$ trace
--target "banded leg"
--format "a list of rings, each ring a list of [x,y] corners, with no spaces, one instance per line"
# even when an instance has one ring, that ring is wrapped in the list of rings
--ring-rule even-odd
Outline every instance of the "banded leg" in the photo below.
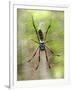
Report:
[[[48,58],[46,48],[45,50],[46,60],[48,64],[49,69],[52,67],[50,66]]]
[[[40,61],[40,48],[39,50],[39,57],[38,64],[35,69],[36,71],[38,69]]]
[[[33,55],[31,59],[27,61],[29,62],[33,59],[37,52],[38,48],[37,48]]]

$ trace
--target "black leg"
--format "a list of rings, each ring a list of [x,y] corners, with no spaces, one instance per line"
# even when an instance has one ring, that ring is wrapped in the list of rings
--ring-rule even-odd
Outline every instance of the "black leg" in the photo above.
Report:
[[[54,54],[54,52],[46,46],[47,49],[53,54]]]
[[[36,26],[35,26],[33,17],[32,15],[32,20],[33,26],[35,30],[37,37],[37,38],[39,42],[39,38]]]
[[[51,42],[52,40],[48,41],[45,41],[45,44]]]
[[[35,69],[36,71],[38,69],[40,61],[40,48],[39,50],[39,57],[38,64]]]
[[[48,64],[49,69],[52,67],[50,66],[48,58],[46,48],[45,50],[46,60]]]
[[[38,42],[32,39],[31,40],[33,41],[38,44],[40,44]]]
[[[49,28],[50,30],[51,25],[52,24],[50,24],[47,29],[46,31],[44,40],[46,40],[46,38]]]
[[[29,62],[33,59],[37,52],[38,48],[37,48],[33,55],[31,59],[27,61]]]
[[[54,55],[56,56],[60,56],[61,55],[56,55],[53,51],[46,46],[49,51]]]
[[[45,41],[45,44],[49,42],[50,41]]]

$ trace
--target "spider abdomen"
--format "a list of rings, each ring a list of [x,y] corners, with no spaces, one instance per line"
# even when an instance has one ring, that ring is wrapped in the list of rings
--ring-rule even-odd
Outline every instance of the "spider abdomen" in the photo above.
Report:
[[[44,51],[45,49],[45,44],[44,43],[40,43],[40,47],[39,45],[41,51]]]

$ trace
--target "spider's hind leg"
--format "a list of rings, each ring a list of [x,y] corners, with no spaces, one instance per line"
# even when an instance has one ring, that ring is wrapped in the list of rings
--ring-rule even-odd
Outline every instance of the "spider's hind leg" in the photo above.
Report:
[[[40,48],[39,50],[39,57],[38,64],[35,69],[36,71],[38,69],[40,61]]]
[[[48,64],[49,69],[51,69],[51,66],[49,62],[46,49],[45,50],[46,60]]]

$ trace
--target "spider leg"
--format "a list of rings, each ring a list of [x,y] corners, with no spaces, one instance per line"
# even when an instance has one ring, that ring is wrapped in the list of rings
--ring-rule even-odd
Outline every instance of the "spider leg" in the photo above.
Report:
[[[35,69],[36,71],[38,69],[40,61],[40,48],[39,50],[39,57],[38,64]]]
[[[33,55],[31,59],[26,62],[31,62],[32,58],[33,59],[37,52],[38,48],[37,48]]]
[[[56,56],[60,56],[61,55],[56,55],[53,51],[46,46],[49,51],[54,55]]]
[[[45,44],[51,42],[52,40],[48,41],[45,41]]]
[[[35,26],[33,17],[32,15],[32,20],[33,26],[35,30],[37,37],[37,38],[39,42],[39,38],[36,26]]]
[[[51,50],[51,49],[46,46],[49,51],[53,54],[55,53]]]
[[[45,50],[46,60],[48,64],[49,69],[52,67],[50,66],[48,58],[46,48]]]
[[[45,41],[45,44],[49,42],[50,41]]]
[[[52,24],[50,24],[47,29],[46,31],[44,40],[46,40],[46,38],[49,28],[50,30],[51,25]]]
[[[32,39],[31,40],[33,41],[38,44],[40,44],[38,42]]]

